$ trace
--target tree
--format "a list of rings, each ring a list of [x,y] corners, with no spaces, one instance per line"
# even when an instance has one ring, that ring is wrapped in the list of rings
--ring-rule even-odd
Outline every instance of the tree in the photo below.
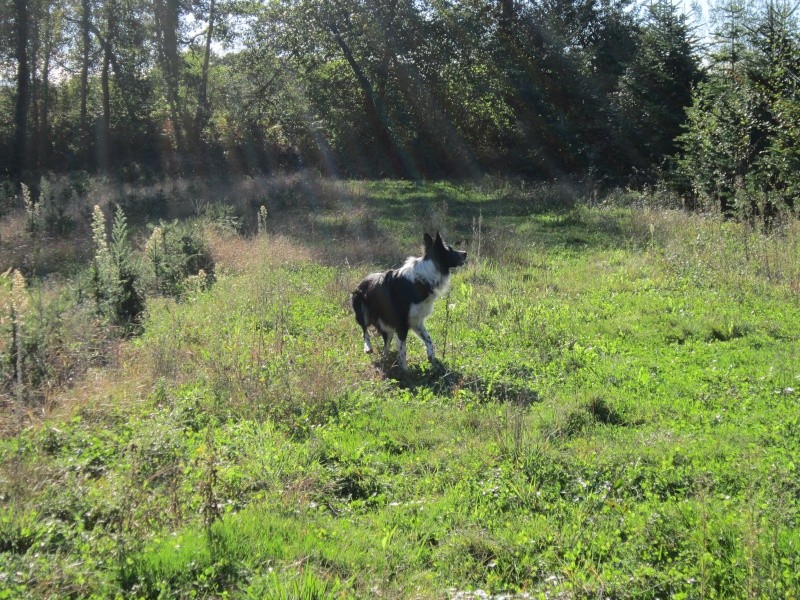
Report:
[[[217,17],[217,5],[216,0],[209,0],[206,12],[207,16],[207,23],[205,32],[201,73],[197,96],[197,104],[193,126],[193,145],[198,150],[203,148],[202,133],[209,121],[211,114],[211,109],[208,99],[208,83],[212,44]]]
[[[82,162],[86,163],[89,159],[85,152],[89,146],[90,134],[88,111],[89,77],[91,54],[92,5],[91,0],[80,0],[80,23],[79,27],[81,43],[80,84],[80,109],[79,136],[78,140],[79,146],[78,152]]]
[[[659,175],[658,170],[667,158],[673,156],[677,150],[676,138],[680,135],[686,118],[685,109],[691,102],[693,89],[700,79],[699,62],[687,17],[673,0],[657,0],[648,7],[648,20],[644,25],[638,49],[618,84],[619,135],[625,142],[626,158],[636,169],[644,182],[652,183]]]
[[[758,188],[772,193],[774,201],[792,206],[797,193],[800,189],[800,110],[800,40],[798,36],[798,24],[794,17],[796,8],[779,0],[768,0],[762,8],[756,25],[750,32],[752,51],[748,66],[748,79],[751,83],[754,97],[754,105],[752,142],[756,156],[752,174]]]
[[[159,60],[164,79],[166,91],[166,99],[169,110],[170,120],[169,127],[173,135],[176,153],[179,157],[185,153],[186,147],[184,136],[185,118],[180,90],[180,83],[182,71],[182,61],[179,49],[179,42],[182,12],[179,0],[153,0],[153,4],[155,20],[155,38]]]
[[[767,220],[781,204],[792,205],[800,183],[800,153],[797,149],[800,142],[798,77],[800,73],[800,44],[797,25],[792,19],[793,11],[786,6],[769,1],[760,13],[752,14],[745,21],[745,6],[731,5],[722,7],[722,27],[716,37],[719,41],[712,56],[716,59],[709,73],[708,81],[697,88],[689,111],[686,131],[680,138],[683,151],[681,172],[699,198],[717,203],[723,213],[732,214],[737,210],[759,213]]]
[[[15,131],[13,148],[11,174],[20,178],[29,166],[28,161],[29,143],[28,118],[30,106],[30,69],[28,53],[29,33],[29,12],[28,3],[24,0],[14,0],[15,58],[17,64],[16,85],[16,94],[14,116]]]
[[[54,60],[63,47],[63,25],[64,5],[59,1],[42,0],[36,4],[37,8],[37,41],[33,64],[36,75],[34,78],[37,110],[32,131],[35,137],[34,142],[34,158],[33,165],[36,169],[40,169],[48,165],[51,157],[51,133],[50,128],[52,83],[51,76]]]
[[[734,78],[747,53],[747,32],[751,18],[750,11],[746,0],[721,0],[721,3],[713,8],[712,21],[717,24],[713,32],[713,44],[710,56],[712,65],[727,72]]]

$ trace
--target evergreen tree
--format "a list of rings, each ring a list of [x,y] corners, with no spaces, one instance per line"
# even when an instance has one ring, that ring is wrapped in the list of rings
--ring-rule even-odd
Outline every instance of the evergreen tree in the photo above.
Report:
[[[756,188],[772,194],[771,202],[793,205],[800,186],[800,42],[797,23],[793,17],[794,9],[789,5],[778,0],[768,0],[762,10],[757,22],[750,35],[752,52],[748,67],[748,77],[754,98],[753,124],[752,133],[755,156],[752,179]]]
[[[766,220],[782,205],[792,205],[799,188],[800,146],[800,97],[798,82],[800,58],[798,30],[791,17],[792,10],[769,0],[759,14],[748,13],[742,5],[733,2],[720,8],[722,16],[708,81],[697,89],[688,116],[686,132],[680,138],[683,150],[681,173],[692,188],[698,200],[716,203],[724,214],[733,214],[736,210],[761,214]]]
[[[656,0],[648,9],[648,19],[643,28],[638,51],[619,82],[619,132],[629,161],[646,181],[652,182],[666,159],[676,154],[678,137],[686,119],[685,108],[691,103],[692,91],[701,76],[698,58],[688,18],[673,0]]]

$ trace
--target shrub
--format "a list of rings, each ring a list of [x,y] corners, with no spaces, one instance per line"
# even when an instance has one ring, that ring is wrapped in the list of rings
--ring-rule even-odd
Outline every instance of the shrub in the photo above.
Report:
[[[207,223],[221,233],[226,234],[235,234],[239,232],[242,224],[242,220],[234,207],[224,203],[214,202],[215,203],[205,204],[200,211],[203,218]]]
[[[0,353],[4,358],[0,362],[0,380],[6,383],[11,383],[17,386],[17,391],[20,392],[23,379],[22,366],[24,355],[24,348],[23,325],[30,302],[27,290],[27,286],[24,276],[17,270],[9,271],[0,276],[0,334]]]
[[[149,287],[157,293],[181,299],[189,291],[205,287],[213,282],[215,263],[209,247],[198,226],[181,225],[176,221],[171,223],[162,222],[155,227],[146,245],[145,253],[150,279]]]
[[[39,232],[42,226],[41,211],[41,205],[33,199],[29,187],[23,183],[21,185],[21,193],[25,210],[27,215],[26,222],[26,230],[33,236]]]
[[[117,199],[109,203],[109,209],[114,211],[117,206],[122,208],[127,218],[133,223],[143,224],[151,220],[165,218],[170,215],[170,199],[164,189],[160,187],[154,188],[135,189],[128,193],[120,195]]]
[[[42,176],[39,185],[39,206],[41,207],[43,227],[46,232],[51,235],[65,235],[72,231],[75,223],[68,213],[69,207],[77,203],[85,189],[82,184],[75,186],[69,180],[58,186],[48,177]]]
[[[121,208],[117,208],[112,226],[111,245],[107,242],[105,228],[105,218],[99,206],[94,207],[92,227],[95,250],[95,255],[91,269],[90,289],[100,314],[109,319],[110,322],[123,328],[125,333],[130,333],[139,327],[144,309],[144,297],[139,290],[140,278],[137,267],[132,258],[132,249],[129,242],[127,221]]]
[[[2,217],[8,213],[14,205],[16,198],[15,187],[12,181],[8,180],[2,180],[0,183],[0,217]]]
[[[266,236],[267,232],[268,220],[268,210],[265,205],[262,204],[258,210],[257,219],[257,232],[259,236]]]

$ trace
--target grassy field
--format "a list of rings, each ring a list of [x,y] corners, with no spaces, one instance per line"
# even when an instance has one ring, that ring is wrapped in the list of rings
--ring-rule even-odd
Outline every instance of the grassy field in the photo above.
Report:
[[[250,182],[228,193],[245,235],[220,227],[206,227],[216,262],[216,284],[182,299],[151,298],[141,335],[119,343],[105,367],[90,361],[77,379],[48,393],[42,407],[15,416],[0,444],[0,599],[37,597],[250,598],[529,598],[798,598],[800,578],[800,226],[793,220],[765,235],[735,222],[653,206],[656,197],[622,192],[602,200],[570,186],[414,184],[401,182],[347,183],[298,179],[282,183]],[[365,273],[394,266],[421,248],[423,231],[437,230],[471,258],[427,323],[444,367],[430,368],[421,341],[409,342],[409,374],[384,373],[363,348],[349,305],[349,292]],[[265,230],[255,235],[255,214],[262,203],[269,209]],[[73,273],[87,250],[71,248]],[[56,294],[43,283],[31,298]]]

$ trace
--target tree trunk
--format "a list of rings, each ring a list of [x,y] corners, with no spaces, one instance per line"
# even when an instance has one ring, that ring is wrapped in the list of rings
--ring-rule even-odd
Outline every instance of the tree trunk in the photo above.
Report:
[[[202,63],[201,79],[198,91],[198,101],[194,125],[194,140],[195,150],[198,154],[198,156],[202,156],[204,147],[202,137],[202,133],[210,118],[210,109],[207,96],[208,78],[210,63],[211,45],[212,43],[216,17],[216,4],[215,0],[210,0],[208,22],[206,34],[203,64]]]
[[[112,48],[112,41],[116,36],[116,1],[109,0],[106,9],[106,17],[107,29],[105,39],[100,39],[103,46],[103,58],[101,74],[102,108],[102,114],[101,129],[98,141],[98,166],[102,172],[107,172],[113,161],[113,152],[111,147],[110,126],[111,115],[110,96],[110,85],[109,74],[113,59]]]
[[[49,152],[49,109],[50,111],[49,100],[50,92],[49,85],[50,65],[52,57],[52,24],[50,7],[46,7],[44,17],[43,45],[42,72],[40,84],[41,88],[40,115],[40,122],[38,130],[38,137],[36,141],[37,147],[37,154],[40,166],[47,167],[50,159]]]
[[[87,157],[87,147],[89,143],[88,100],[88,80],[90,61],[90,54],[91,40],[90,36],[91,16],[91,0],[82,0],[81,5],[82,10],[80,27],[81,39],[81,47],[82,55],[80,77],[80,116],[79,127],[81,164],[84,164]]]
[[[104,52],[101,74],[102,108],[102,116],[97,143],[97,160],[99,170],[104,173],[108,172],[110,164],[110,112],[111,114],[110,103],[109,70],[110,64],[109,47],[107,42]]]
[[[165,79],[167,91],[167,102],[169,107],[177,155],[183,155],[185,148],[183,133],[183,120],[181,115],[180,102],[179,56],[178,49],[179,0],[155,0],[154,6],[157,25],[157,36],[159,44],[159,54]]]
[[[31,171],[37,171],[40,165],[40,158],[38,152],[39,147],[37,142],[41,125],[40,118],[40,100],[41,84],[39,76],[38,62],[41,44],[41,29],[40,24],[42,20],[39,10],[43,7],[37,6],[37,10],[32,16],[29,30],[30,42],[30,74],[31,86],[29,140],[29,155],[28,160]]]
[[[515,4],[514,0],[499,0],[500,4],[500,11],[499,26],[501,34],[507,36],[511,34],[512,29],[516,14]]]
[[[17,61],[16,93],[14,118],[15,130],[13,163],[11,169],[14,176],[21,177],[28,166],[28,114],[30,102],[30,72],[27,51],[29,36],[29,12],[26,0],[14,0],[16,27],[16,40],[15,57]]]
[[[409,177],[415,177],[415,169],[404,160],[402,152],[390,128],[388,114],[381,98],[375,91],[366,74],[356,60],[350,48],[335,23],[328,23],[329,28],[352,70],[361,88],[365,98],[365,109],[369,120],[375,132],[379,142],[386,152],[394,175]]]

